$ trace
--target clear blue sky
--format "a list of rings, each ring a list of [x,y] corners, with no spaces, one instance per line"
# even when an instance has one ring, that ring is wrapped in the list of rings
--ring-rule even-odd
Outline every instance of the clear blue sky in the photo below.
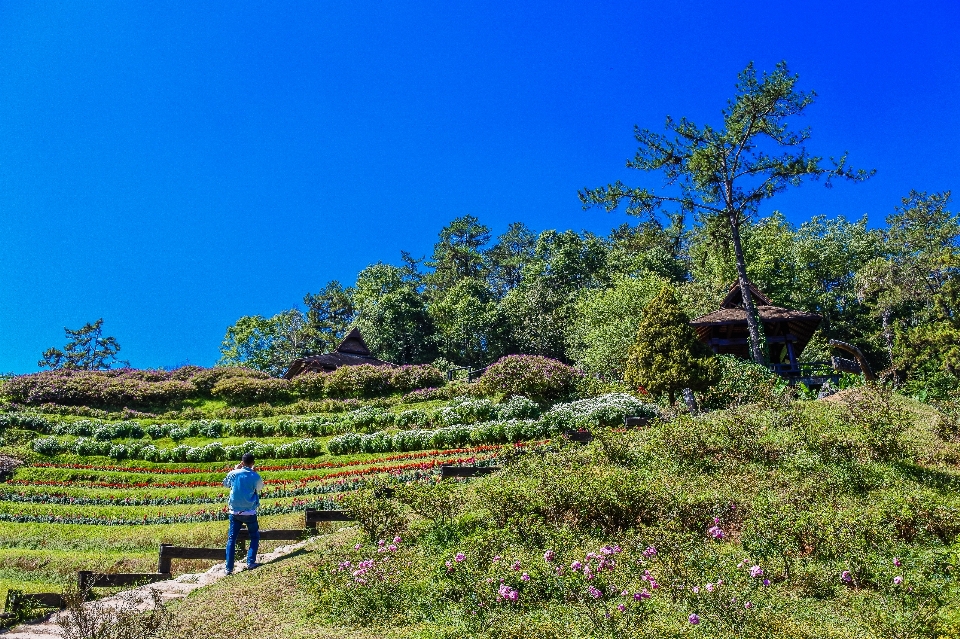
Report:
[[[715,123],[739,72],[751,59],[763,70],[785,58],[805,88],[820,94],[805,121],[813,130],[811,150],[829,156],[849,149],[854,165],[878,169],[873,181],[829,189],[813,183],[773,201],[795,223],[817,213],[882,219],[909,189],[960,191],[960,5],[956,1],[872,2],[469,2],[27,2],[0,3],[0,371],[34,371],[42,349],[64,343],[62,330],[101,317],[135,367],[215,363],[224,329],[241,315],[278,313],[333,278],[351,284],[358,270],[376,260],[396,261],[402,248],[425,255],[443,223],[469,212],[499,231],[519,219],[533,228],[608,230],[625,217],[581,209],[575,192],[619,178],[637,182],[641,177],[622,166],[633,151],[633,124],[660,129],[666,114]]]

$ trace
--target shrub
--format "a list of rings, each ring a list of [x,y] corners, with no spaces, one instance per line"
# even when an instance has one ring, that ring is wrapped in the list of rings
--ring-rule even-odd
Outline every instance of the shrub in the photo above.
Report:
[[[701,408],[710,410],[722,409],[747,404],[758,403],[768,405],[786,396],[786,382],[764,366],[727,355],[721,355],[716,358],[720,371],[719,381],[701,394]]]
[[[350,398],[371,398],[389,394],[391,389],[392,368],[385,366],[376,366],[366,364],[355,366],[342,366],[326,376],[325,382],[326,392],[328,396],[341,399]]]
[[[612,426],[623,425],[625,416],[636,416],[655,417],[659,415],[659,410],[655,405],[644,402],[630,395],[619,393],[615,393],[597,397],[555,405],[541,419],[555,429],[560,430],[565,428],[586,429],[604,426]]]
[[[393,425],[395,417],[394,414],[380,408],[372,407],[364,407],[344,414],[340,419],[341,424],[346,428],[351,430],[368,431],[375,428],[383,428]]]
[[[172,428],[172,425],[166,424],[155,424],[147,427],[146,430],[147,435],[152,439],[160,439],[167,436]]]
[[[503,420],[516,419],[533,419],[539,417],[541,413],[539,405],[535,402],[521,395],[516,395],[511,397],[506,401],[497,406],[495,410],[496,417]]]
[[[31,447],[34,451],[42,455],[54,456],[60,453],[62,449],[61,443],[59,439],[52,437],[45,438],[39,438],[32,441]]]
[[[293,378],[290,382],[290,387],[298,396],[310,399],[322,399],[325,395],[326,374],[312,372],[305,372]]]
[[[210,393],[216,398],[225,400],[231,404],[250,404],[262,402],[281,401],[289,399],[290,389],[289,381],[281,379],[261,379],[246,377],[228,377],[217,382]]]
[[[270,379],[269,375],[263,372],[241,367],[216,367],[202,370],[194,375],[190,380],[201,394],[209,395],[217,384],[221,381],[230,378],[265,379]]]
[[[391,369],[390,385],[392,392],[400,392],[405,393],[414,390],[439,387],[444,385],[445,377],[443,372],[431,365],[424,365],[412,366],[406,365]]]
[[[550,402],[560,400],[569,396],[581,374],[575,369],[555,360],[540,356],[522,355],[508,355],[487,368],[477,383],[478,392],[489,396],[500,395],[505,396],[522,395],[538,402]]]
[[[438,424],[445,425],[468,424],[490,419],[494,415],[495,405],[489,399],[475,399],[463,398],[448,406],[441,407],[434,413],[433,421]]]
[[[401,412],[395,417],[394,422],[399,428],[406,428],[412,426],[425,426],[429,424],[429,416],[426,411],[418,409],[412,409]]]

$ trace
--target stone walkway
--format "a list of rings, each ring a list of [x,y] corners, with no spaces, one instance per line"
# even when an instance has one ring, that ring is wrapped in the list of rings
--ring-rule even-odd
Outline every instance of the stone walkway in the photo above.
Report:
[[[174,579],[150,584],[133,589],[122,591],[114,595],[86,604],[87,607],[97,605],[117,608],[134,606],[142,611],[152,607],[151,589],[159,592],[164,602],[184,597],[196,589],[210,585],[226,577],[224,564],[219,564],[202,573],[184,574]],[[3,639],[53,639],[62,637],[61,629],[57,623],[58,616],[65,613],[57,612],[37,622],[20,625],[0,634]],[[270,553],[258,555],[258,563],[270,563],[303,548],[313,540],[309,539],[298,543],[280,547]],[[236,573],[247,568],[241,560],[237,564]]]

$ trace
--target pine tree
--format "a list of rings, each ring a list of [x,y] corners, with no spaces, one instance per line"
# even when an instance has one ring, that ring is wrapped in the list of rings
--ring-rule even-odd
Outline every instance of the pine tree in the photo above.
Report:
[[[672,405],[678,392],[685,388],[703,390],[717,381],[717,368],[711,352],[699,342],[686,314],[681,308],[671,287],[664,286],[656,297],[645,307],[634,342],[630,349],[624,378],[627,382],[644,388],[655,396],[667,394]]]

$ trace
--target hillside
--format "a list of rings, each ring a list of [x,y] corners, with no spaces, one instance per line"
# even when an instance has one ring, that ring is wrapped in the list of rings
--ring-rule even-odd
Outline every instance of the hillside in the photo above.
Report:
[[[5,454],[24,461],[0,487],[0,565],[5,587],[30,592],[57,592],[76,579],[76,571],[152,572],[159,543],[214,548],[225,542],[222,476],[241,452],[253,451],[267,484],[261,508],[262,529],[302,527],[304,507],[345,509],[357,523],[324,525],[311,547],[250,574],[238,574],[171,604],[170,637],[227,637],[246,627],[263,637],[673,637],[960,637],[960,598],[955,573],[960,547],[960,424],[955,403],[925,404],[879,387],[856,384],[823,402],[784,386],[758,368],[728,366],[720,383],[698,397],[702,405],[716,409],[696,416],[592,382],[551,360],[521,358],[493,368],[478,382],[423,389],[370,391],[355,383],[352,397],[223,406],[201,396],[193,407],[176,404],[131,416],[74,404],[8,405],[1,414]],[[447,464],[497,464],[503,470],[479,479],[439,481],[439,466]],[[100,380],[73,388],[107,397],[112,383],[144,395],[164,377],[140,384]],[[242,374],[221,378],[246,394],[271,380]],[[207,569],[214,561],[177,560],[173,575]],[[562,436],[569,430],[589,430],[596,439],[584,446]],[[623,429],[627,415],[647,416],[645,427]],[[221,417],[187,417],[200,410],[216,411]],[[309,414],[289,413],[310,401]],[[280,544],[264,541],[265,553]]]

